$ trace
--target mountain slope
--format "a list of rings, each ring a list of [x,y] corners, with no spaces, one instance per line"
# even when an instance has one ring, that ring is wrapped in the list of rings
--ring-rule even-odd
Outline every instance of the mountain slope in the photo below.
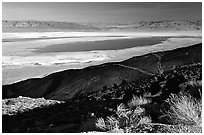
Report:
[[[84,93],[101,90],[105,86],[109,87],[115,84],[121,84],[122,80],[126,80],[129,82],[134,81],[138,81],[149,77],[154,74],[157,74],[158,59],[154,54],[161,56],[161,62],[162,66],[165,71],[170,70],[174,65],[176,66],[201,62],[202,58],[202,43],[195,45],[189,47],[176,49],[174,50],[164,52],[160,52],[152,54],[148,54],[143,56],[135,57],[129,59],[121,62],[112,63],[108,63],[96,66],[89,67],[82,69],[71,70],[67,70],[60,72],[54,73],[43,78],[30,79],[9,85],[4,85],[2,88],[2,98],[9,98],[21,96],[32,97],[43,97],[51,99],[62,100],[67,100],[72,98],[78,93]]]
[[[152,99],[156,98],[157,100],[145,105],[145,104],[141,106],[145,112],[144,115],[151,116],[152,124],[160,125],[165,126],[175,126],[175,124],[169,123],[167,118],[162,117],[164,110],[168,109],[168,105],[165,101],[171,93],[170,88],[167,84],[176,74],[180,76],[186,78],[182,82],[178,80],[180,86],[180,82],[181,83],[187,84],[187,87],[178,90],[177,92],[182,91],[186,93],[189,92],[192,96],[201,98],[201,93],[194,93],[202,89],[202,63],[195,63],[190,65],[182,66],[178,66],[176,69],[165,72],[164,73],[165,80],[155,80],[156,75],[144,80],[142,80],[139,82],[129,82],[125,81],[120,85],[112,87],[107,88],[99,91],[91,92],[85,94],[79,93],[70,101],[60,104],[55,104],[51,106],[42,107],[36,108],[32,110],[23,110],[24,107],[19,107],[19,109],[17,105],[18,112],[13,115],[4,114],[2,117],[2,132],[6,133],[17,132],[36,132],[40,133],[44,132],[46,133],[51,132],[62,133],[75,132],[102,131],[98,128],[96,128],[96,120],[101,117],[103,118],[115,116],[117,109],[121,103],[128,104],[134,95],[140,97],[140,96],[145,97]],[[138,127],[135,132],[166,132],[163,128],[159,128],[156,126],[150,127]],[[12,104],[13,99],[6,99],[3,108],[11,112],[17,107]],[[149,95],[148,93],[154,91],[155,84],[158,84],[159,82],[160,86],[164,85],[164,87],[160,87],[156,90],[162,93],[161,94]],[[169,92],[167,96],[163,93]],[[139,100],[139,103],[145,103],[142,100],[142,102]],[[173,79],[179,79],[178,76]],[[184,106],[187,104],[182,104],[180,105]],[[19,97],[14,100],[19,100]],[[34,99],[29,98],[30,101]],[[38,105],[42,104],[36,102]],[[193,130],[195,128],[191,126]],[[138,104],[138,102],[134,103]]]

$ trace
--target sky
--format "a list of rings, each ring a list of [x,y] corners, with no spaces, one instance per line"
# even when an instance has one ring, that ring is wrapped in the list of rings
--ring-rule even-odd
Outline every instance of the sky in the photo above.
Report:
[[[31,20],[52,21],[56,21],[79,22],[103,22],[101,23],[108,22],[106,23],[113,22],[125,22],[144,21],[167,20],[194,20],[202,18],[202,2],[196,2],[192,3],[188,2],[183,3],[175,2],[169,3],[171,2],[153,2],[155,3],[147,2],[142,3],[140,2],[112,2],[114,3],[106,2],[108,3],[102,2],[97,2],[93,3],[89,2],[85,3],[79,2],[75,3],[67,2],[2,2],[2,20]]]

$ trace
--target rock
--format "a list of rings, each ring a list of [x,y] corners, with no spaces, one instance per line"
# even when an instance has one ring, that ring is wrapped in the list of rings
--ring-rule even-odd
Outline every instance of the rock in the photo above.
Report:
[[[32,98],[19,96],[18,98],[4,99],[2,101],[2,115],[17,115],[15,114],[20,113],[28,111],[38,107],[40,108],[51,105],[63,103],[62,101],[51,100],[47,100],[43,98]]]

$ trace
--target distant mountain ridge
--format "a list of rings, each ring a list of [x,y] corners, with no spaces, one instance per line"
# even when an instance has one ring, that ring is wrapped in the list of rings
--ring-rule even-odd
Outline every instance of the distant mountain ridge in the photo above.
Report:
[[[202,21],[200,20],[192,21],[188,20],[184,20],[180,21],[175,20],[167,21],[169,20],[157,21],[144,21],[128,23],[120,23],[106,24],[88,23],[84,23],[66,22],[46,21],[23,20],[16,21],[14,21],[2,20],[2,28],[3,32],[7,32],[18,31],[18,32],[23,31],[93,31],[122,30],[131,30],[135,31],[142,30],[156,30],[154,29],[163,30],[179,30],[177,31],[184,30],[201,30],[202,28]]]

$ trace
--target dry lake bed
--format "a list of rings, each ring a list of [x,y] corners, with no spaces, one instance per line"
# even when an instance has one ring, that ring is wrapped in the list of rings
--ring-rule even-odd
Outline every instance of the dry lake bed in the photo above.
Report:
[[[30,78],[42,77],[55,72],[68,69],[77,69],[99,64],[116,61],[121,61],[130,58],[130,57],[142,55],[147,53],[167,50],[171,50],[177,48],[184,47],[196,44],[202,42],[202,36],[201,31],[170,31],[166,32],[39,32],[3,33],[2,42],[2,70],[3,74],[2,85],[9,84]]]

